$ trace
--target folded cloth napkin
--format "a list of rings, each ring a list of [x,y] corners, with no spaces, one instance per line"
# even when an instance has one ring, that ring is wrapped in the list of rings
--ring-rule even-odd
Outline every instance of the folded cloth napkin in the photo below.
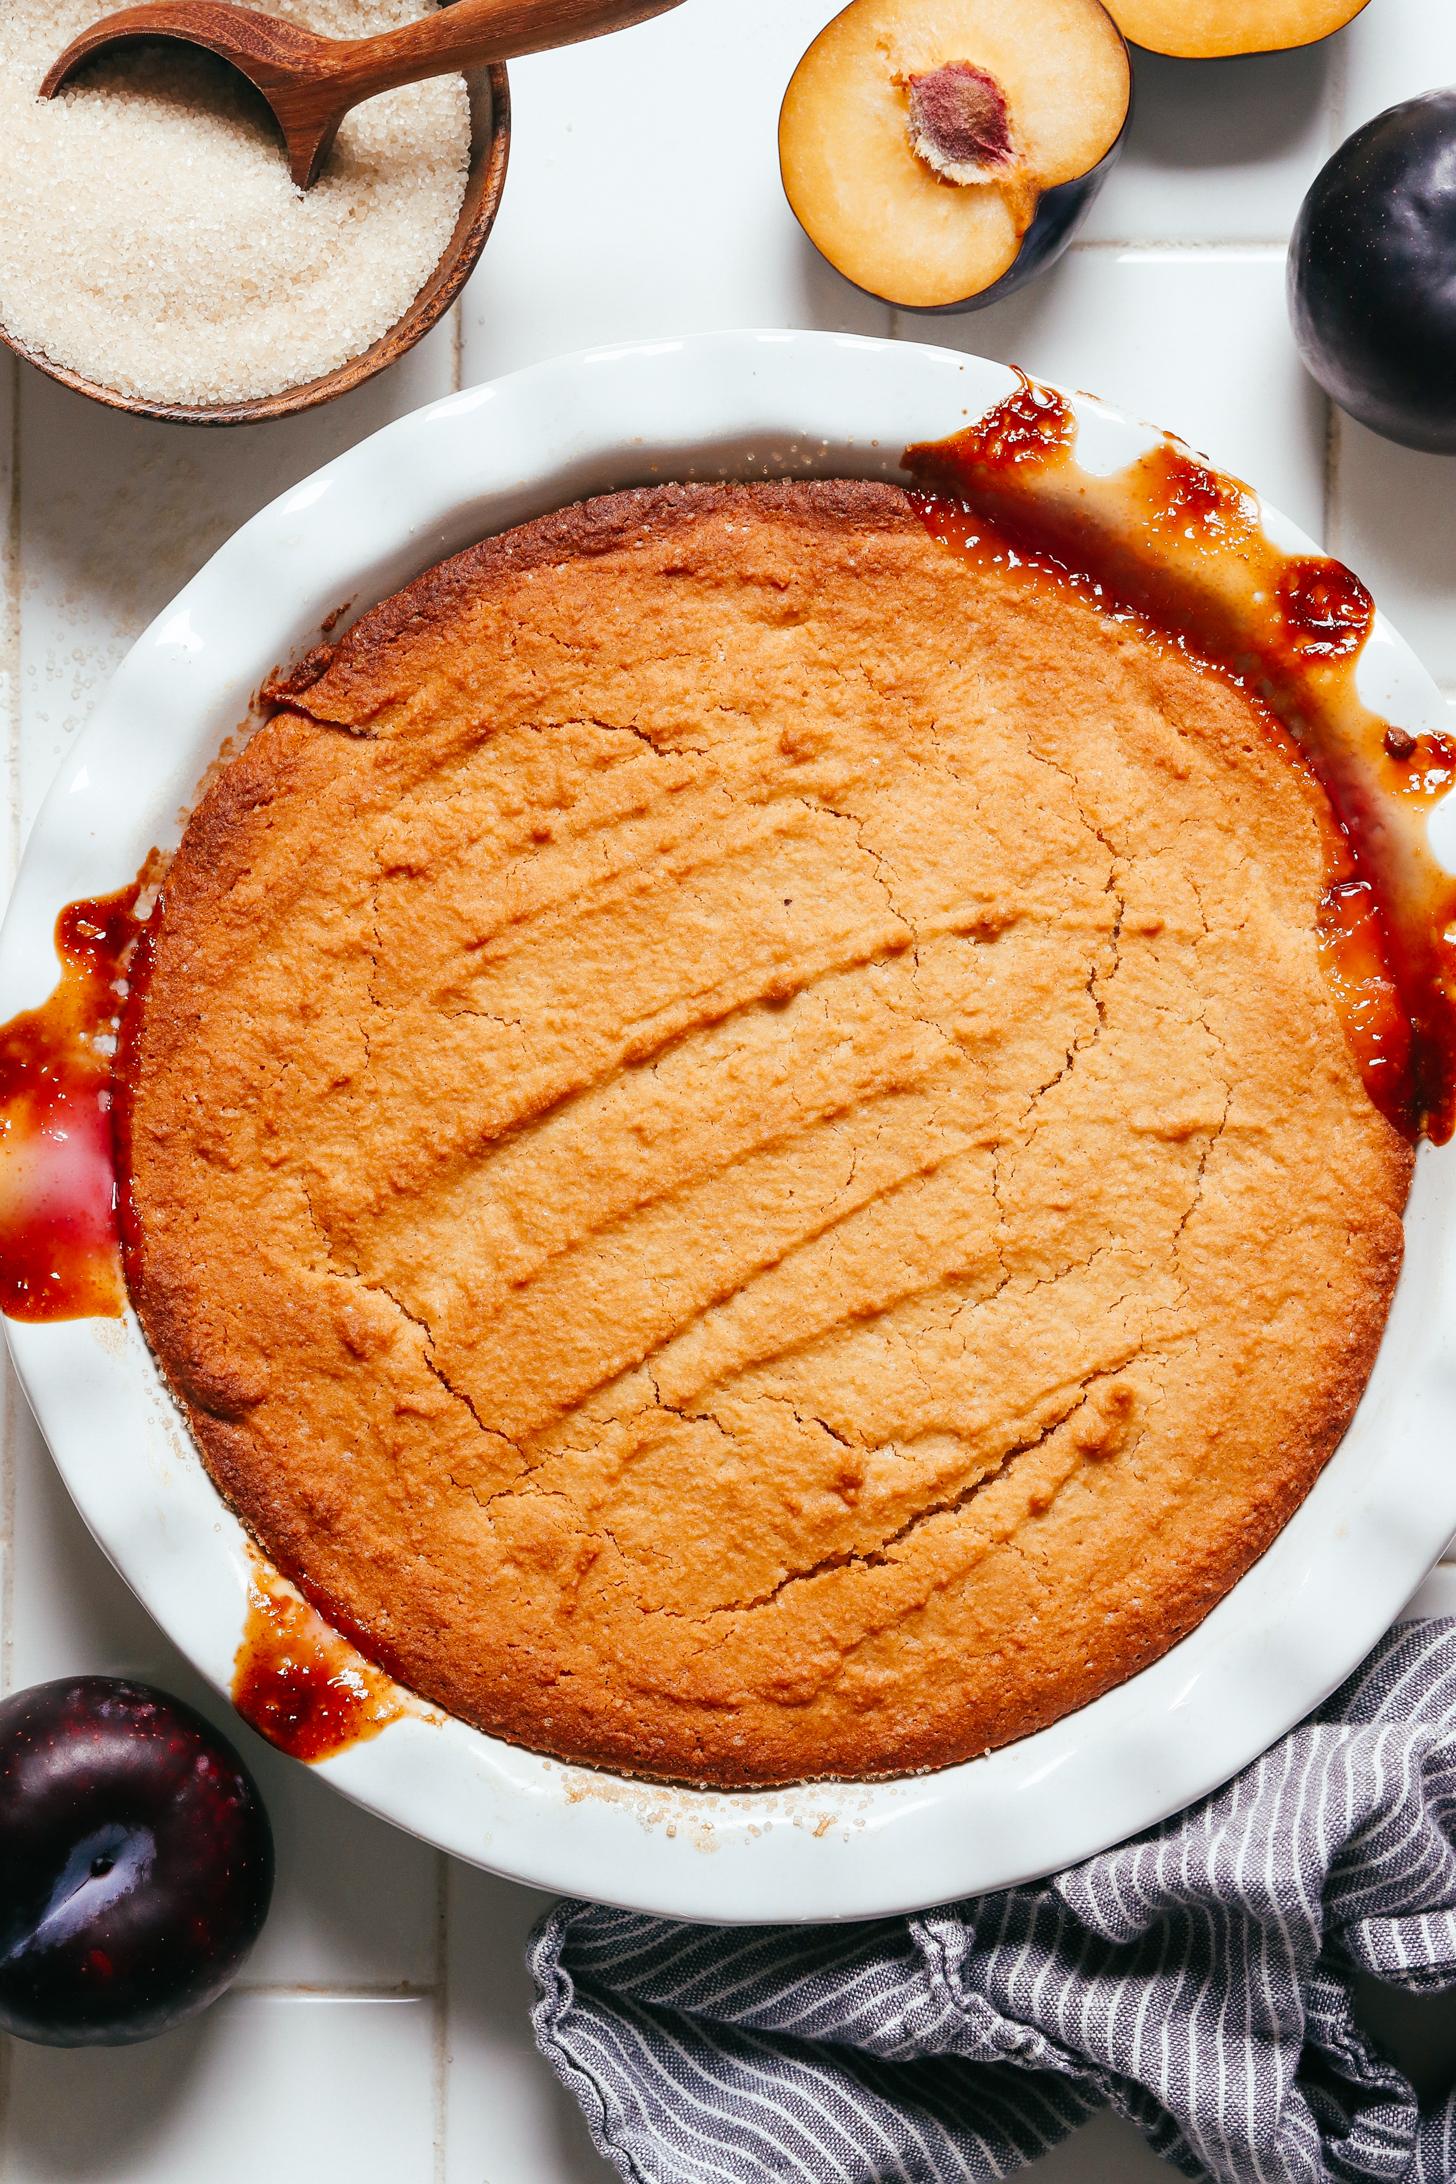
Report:
[[[1329,2178],[1448,2184],[1456,2177],[1456,2096],[1423,2112],[1408,2081],[1374,2050],[1353,2019],[1350,1993],[1357,1968],[1390,1985],[1429,1992],[1456,1985],[1456,1619],[1401,1624],[1330,1703],[1230,1785],[1181,1817],[1048,1881],[902,1918],[842,1927],[703,1928],[567,1901],[542,1920],[530,1943],[537,2043],[583,2109],[597,2145],[631,2184],[947,2184],[1006,2177],[1054,2146],[1102,2104],[1118,2109],[1182,2173],[1229,2184],[1325,2184]]]

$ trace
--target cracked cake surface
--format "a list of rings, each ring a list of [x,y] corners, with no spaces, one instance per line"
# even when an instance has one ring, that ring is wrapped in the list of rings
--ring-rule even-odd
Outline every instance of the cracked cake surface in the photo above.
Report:
[[[129,1283],[149,1338],[219,1486],[267,1550],[405,1683],[483,1728],[564,1758],[720,1785],[886,1774],[959,1760],[1045,1725],[1136,1671],[1185,1634],[1268,1546],[1337,1444],[1370,1371],[1398,1269],[1411,1151],[1370,1104],[1343,1035],[1316,942],[1325,857],[1316,797],[1240,690],[1135,626],[944,551],[893,486],[831,483],[644,489],[568,509],[460,555],[362,619],[209,787],[171,868],[131,1043]]]

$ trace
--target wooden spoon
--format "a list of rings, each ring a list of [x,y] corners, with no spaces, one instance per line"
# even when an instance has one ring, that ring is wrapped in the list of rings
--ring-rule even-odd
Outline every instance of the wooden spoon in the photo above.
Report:
[[[40,87],[40,97],[50,98],[83,62],[123,41],[161,37],[203,47],[232,64],[257,88],[274,113],[283,137],[293,182],[305,190],[317,179],[342,119],[355,105],[398,86],[592,38],[650,19],[680,4],[680,0],[458,0],[399,29],[359,40],[328,39],[287,20],[226,0],[151,0],[103,18],[72,41],[52,65]]]

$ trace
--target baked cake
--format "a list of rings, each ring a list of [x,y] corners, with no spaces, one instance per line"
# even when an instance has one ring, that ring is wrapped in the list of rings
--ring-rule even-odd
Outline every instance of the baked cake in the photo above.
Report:
[[[1131,623],[946,552],[895,487],[824,483],[646,489],[571,508],[463,553],[361,619],[211,785],[172,864],[132,1053],[130,1285],[148,1335],[220,1489],[273,1556],[406,1684],[484,1729],[550,1754],[644,1775],[729,1785],[934,1768],[1024,1735],[1124,1680],[1187,1632],[1268,1546],[1338,1443],[1371,1367],[1398,1268],[1412,1154],[1362,1089],[1318,952],[1323,849],[1317,797],[1241,690]]]

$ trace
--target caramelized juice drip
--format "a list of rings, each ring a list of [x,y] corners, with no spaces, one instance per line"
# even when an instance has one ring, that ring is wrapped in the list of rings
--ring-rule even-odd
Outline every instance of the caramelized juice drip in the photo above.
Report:
[[[48,1001],[0,1026],[0,1310],[13,1319],[36,1321],[120,1316],[124,1303],[113,1137],[113,1057],[124,967],[137,936],[138,884],[110,896],[72,903],[60,913],[55,933],[63,975]]]
[[[1373,1104],[1408,1136],[1448,1141],[1456,1121],[1456,880],[1441,869],[1426,838],[1429,811],[1456,778],[1456,746],[1444,734],[1413,735],[1375,714],[1358,695],[1356,670],[1375,615],[1368,592],[1348,569],[1324,556],[1286,554],[1267,538],[1251,491],[1166,439],[1114,476],[1096,477],[1076,461],[1076,421],[1062,396],[1025,378],[1020,387],[967,432],[905,451],[922,521],[944,545],[1031,585],[1055,585],[1197,658],[1257,701],[1268,733],[1315,791],[1327,848],[1327,884],[1318,915],[1322,951],[1345,1029]]]
[[[123,1274],[128,1287],[132,1280],[142,1239],[132,1191],[132,1118],[140,1030],[156,948],[163,932],[166,910],[165,894],[159,894],[149,917],[141,928],[126,968],[126,993],[112,1063],[112,1141],[115,1172],[117,1219]]]
[[[274,1745],[300,1760],[317,1761],[377,1735],[406,1710],[397,1685],[369,1661],[250,1547],[252,1566],[247,1620],[235,1661],[232,1696],[240,1715]]]

